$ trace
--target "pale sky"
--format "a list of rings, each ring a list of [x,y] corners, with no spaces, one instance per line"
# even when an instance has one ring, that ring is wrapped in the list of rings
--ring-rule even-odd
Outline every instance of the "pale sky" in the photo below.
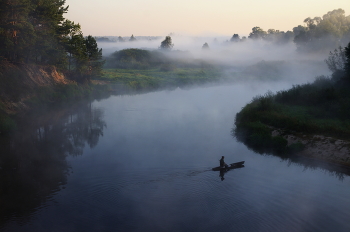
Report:
[[[350,0],[330,0],[326,1],[314,0],[296,0],[292,1],[274,0],[178,0],[172,1],[168,0],[66,0],[66,5],[69,5],[69,10],[65,18],[81,24],[84,35],[103,36],[144,36],[165,36],[172,32],[177,34],[186,35],[201,35],[205,36],[214,35],[233,35],[235,32],[241,36],[248,35],[253,27],[258,26],[267,31],[269,28],[285,31],[289,30],[298,25],[303,25],[303,20],[308,17],[321,17],[329,11],[340,8],[345,9],[345,15],[350,15]]]

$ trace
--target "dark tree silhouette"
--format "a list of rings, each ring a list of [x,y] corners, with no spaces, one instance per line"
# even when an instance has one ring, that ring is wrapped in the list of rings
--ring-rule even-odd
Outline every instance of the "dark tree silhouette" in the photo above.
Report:
[[[208,43],[204,43],[202,47],[203,50],[207,50],[210,49]]]
[[[170,36],[166,36],[165,40],[161,42],[161,44],[160,49],[165,50],[171,50],[173,48],[174,44],[172,42],[172,38]]]

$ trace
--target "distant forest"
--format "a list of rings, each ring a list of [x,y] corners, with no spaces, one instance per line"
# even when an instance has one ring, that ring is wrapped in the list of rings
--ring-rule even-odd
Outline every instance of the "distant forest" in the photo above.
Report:
[[[245,37],[240,38],[238,34],[233,35],[229,42],[241,42],[247,40],[245,39],[261,40],[269,41],[278,44],[284,44],[292,41],[296,44],[298,51],[307,52],[322,51],[323,50],[329,51],[340,46],[346,46],[350,40],[350,15],[346,16],[344,9],[335,9],[337,10],[330,11],[321,17],[307,18],[304,21],[305,26],[299,25],[292,30],[286,32],[273,29],[269,29],[266,31],[259,27],[253,27],[251,32],[247,38]]]
[[[2,0],[0,3],[0,61],[6,62],[25,64],[50,65],[54,65],[62,71],[71,76],[89,77],[93,75],[99,75],[103,64],[102,57],[102,50],[98,48],[95,38],[91,36],[84,37],[80,25],[64,18],[63,14],[67,13],[68,9],[65,5],[65,0]]]
[[[299,25],[290,30],[286,31],[286,32],[274,29],[269,29],[266,31],[257,26],[252,28],[252,30],[248,36],[241,37],[239,34],[235,34],[228,40],[224,42],[227,44],[250,40],[261,40],[270,42],[276,44],[285,44],[293,41],[296,45],[299,52],[307,52],[330,51],[340,46],[346,46],[350,40],[350,15],[346,16],[344,9],[334,9],[336,10],[330,11],[321,17],[313,17],[315,18],[307,17],[303,22],[305,26]],[[137,41],[133,35],[128,39],[120,36],[117,38],[113,38],[101,37],[97,38],[99,42],[128,42]],[[139,36],[136,39],[147,40],[159,39],[159,38]]]

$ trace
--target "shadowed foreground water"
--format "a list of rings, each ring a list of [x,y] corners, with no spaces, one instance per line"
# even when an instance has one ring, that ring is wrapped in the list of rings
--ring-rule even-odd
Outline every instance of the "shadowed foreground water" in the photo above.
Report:
[[[230,136],[235,114],[255,95],[265,93],[268,89],[279,90],[287,86],[266,86],[232,85],[182,90],[166,91],[130,96],[114,96],[104,100],[62,111],[58,117],[50,115],[28,127],[26,132],[11,141],[10,145],[3,141],[6,152],[1,156],[0,169],[2,187],[0,193],[1,215],[0,231],[350,231],[350,199],[350,179],[346,173],[307,165],[273,156],[256,154]],[[223,154],[227,163],[245,160],[245,167],[227,172],[222,181],[218,173],[210,170],[217,165]]]

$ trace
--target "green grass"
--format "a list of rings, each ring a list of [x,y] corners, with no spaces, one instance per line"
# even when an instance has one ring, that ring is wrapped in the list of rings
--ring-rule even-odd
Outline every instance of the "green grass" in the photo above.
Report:
[[[218,81],[218,80],[222,79],[221,74],[218,70],[214,69],[190,68],[171,68],[169,72],[167,69],[157,68],[152,69],[141,70],[135,69],[104,69],[102,79],[124,84],[132,89],[138,89],[136,90],[145,89],[156,89],[166,87],[182,87],[188,85],[201,84]]]
[[[276,94],[269,93],[264,96],[260,96],[256,97],[237,114],[235,123],[237,127],[245,127],[250,123],[258,122],[269,126],[282,129],[288,131],[301,132],[307,134],[320,134],[342,138],[350,138],[350,95],[345,86],[338,86],[327,78],[318,78],[314,83],[310,84],[295,86],[289,90],[281,91]]]

